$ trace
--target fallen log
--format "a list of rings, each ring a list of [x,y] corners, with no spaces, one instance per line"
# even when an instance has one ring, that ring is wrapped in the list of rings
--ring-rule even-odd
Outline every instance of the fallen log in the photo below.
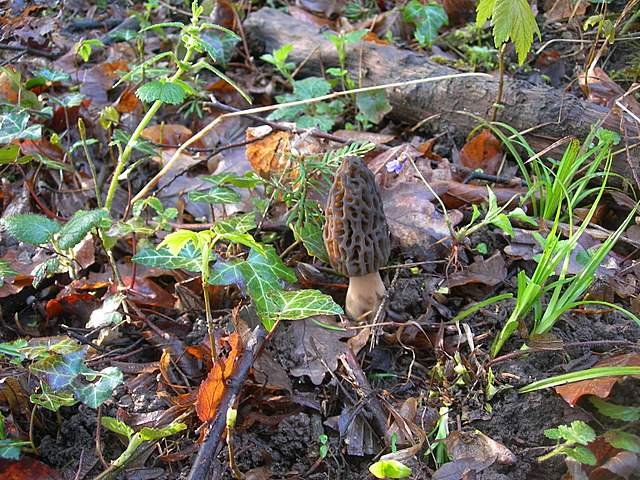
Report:
[[[640,133],[640,126],[629,122],[623,122],[607,108],[587,102],[572,94],[551,87],[536,85],[521,80],[505,79],[502,106],[499,110],[497,119],[521,131],[531,130],[526,136],[531,146],[538,151],[565,136],[585,137],[593,124],[601,120],[604,127],[624,134],[628,137],[637,137]],[[393,108],[388,117],[412,125],[429,118],[429,124],[437,128],[465,135],[479,123],[471,114],[488,119],[495,101],[499,85],[498,78],[454,78],[454,79],[390,89],[386,92]],[[337,52],[332,43],[324,38],[319,27],[300,21],[280,11],[269,8],[263,8],[247,17],[244,27],[250,49],[255,56],[278,49],[287,43],[294,46],[287,60],[300,64],[304,62],[300,76],[321,75],[326,68],[338,66]],[[363,87],[454,74],[458,71],[431,61],[425,56],[406,49],[364,41],[346,47],[347,65],[353,78],[361,80]],[[625,153],[615,156],[613,170],[631,179],[633,173],[629,167],[638,168],[640,153],[637,148],[629,153],[630,159]]]

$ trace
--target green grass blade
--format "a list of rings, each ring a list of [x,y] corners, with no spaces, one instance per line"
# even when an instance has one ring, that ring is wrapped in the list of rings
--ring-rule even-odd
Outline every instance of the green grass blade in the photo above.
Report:
[[[635,367],[624,366],[620,367],[596,367],[589,369],[556,376],[534,382],[517,390],[520,393],[527,393],[542,389],[549,388],[585,380],[605,377],[620,376],[640,376],[640,367]]]

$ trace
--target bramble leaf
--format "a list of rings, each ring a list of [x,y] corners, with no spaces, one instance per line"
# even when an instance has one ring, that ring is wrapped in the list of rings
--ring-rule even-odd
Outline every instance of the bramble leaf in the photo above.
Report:
[[[180,86],[176,84],[162,80],[155,80],[141,86],[136,92],[136,94],[140,100],[149,103],[159,101],[163,103],[176,105],[180,104],[185,100],[187,92]]]
[[[239,203],[241,200],[240,194],[234,190],[230,188],[222,186],[218,186],[206,192],[195,191],[188,194],[189,201],[213,204],[228,204]]]
[[[58,222],[41,215],[33,214],[22,214],[7,217],[1,220],[0,222],[11,236],[22,242],[34,245],[40,245],[48,243],[52,238],[61,228]]]
[[[105,219],[109,216],[108,211],[101,209],[96,210],[80,211],[76,212],[72,218],[63,226],[59,233],[58,245],[65,250],[75,247],[92,229],[96,227]]]

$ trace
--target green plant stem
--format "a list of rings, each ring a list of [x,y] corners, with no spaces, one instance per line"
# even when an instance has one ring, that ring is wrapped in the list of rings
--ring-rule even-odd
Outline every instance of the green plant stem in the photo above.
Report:
[[[202,262],[201,266],[202,272],[201,277],[206,319],[211,352],[212,360],[213,363],[217,362],[219,357],[215,340],[213,319],[210,302],[208,286],[209,272],[209,255],[211,250],[220,237],[216,235],[206,245],[202,253]]]
[[[541,463],[553,457],[563,453],[563,447],[561,446],[555,448],[551,451],[541,456],[537,457],[537,461]]]
[[[160,100],[156,100],[151,106],[132,134],[124,149],[118,159],[108,191],[105,203],[105,207],[109,212],[114,199],[115,193],[118,183],[118,179],[126,166],[131,155],[134,147],[138,139],[151,120],[163,104]],[[167,82],[172,83],[179,79],[186,70],[185,70],[181,64],[187,64],[189,61],[194,51],[193,47],[189,45],[180,65],[178,63],[178,68],[174,75]]]

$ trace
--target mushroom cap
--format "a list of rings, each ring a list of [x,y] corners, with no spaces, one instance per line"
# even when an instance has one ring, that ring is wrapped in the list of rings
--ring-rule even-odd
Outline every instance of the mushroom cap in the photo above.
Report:
[[[331,265],[338,272],[349,277],[357,277],[376,272],[387,263],[390,252],[390,239],[388,226],[385,217],[381,197],[373,174],[359,157],[346,157],[337,172],[329,194],[325,211],[326,220],[323,231],[323,237]]]

